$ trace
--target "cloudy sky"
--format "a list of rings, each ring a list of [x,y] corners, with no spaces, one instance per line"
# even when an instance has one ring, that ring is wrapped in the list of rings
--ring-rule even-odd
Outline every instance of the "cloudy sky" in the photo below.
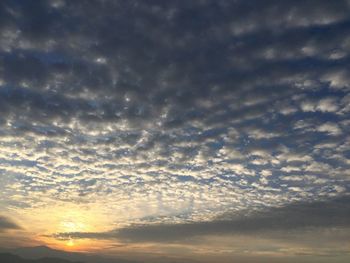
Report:
[[[121,255],[133,259],[190,262],[349,262],[350,256],[350,25],[350,0],[295,0],[291,1],[269,0],[168,0],[76,0],[2,0],[0,7],[0,247],[47,245],[59,249]]]

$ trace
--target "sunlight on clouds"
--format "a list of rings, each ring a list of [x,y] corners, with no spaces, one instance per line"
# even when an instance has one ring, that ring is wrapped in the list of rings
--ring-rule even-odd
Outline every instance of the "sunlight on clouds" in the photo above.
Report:
[[[349,46],[349,1],[259,1],[151,1],[100,1],[86,2],[53,0],[47,1],[0,1],[0,205],[4,216],[16,219],[23,229],[11,230],[17,238],[23,233],[23,244],[33,242],[71,250],[105,249],[110,246],[114,252],[124,246],[154,253],[170,252],[201,255],[207,253],[229,256],[236,254],[277,256],[317,253],[315,246],[292,244],[286,239],[280,244],[274,239],[242,236],[232,237],[209,236],[198,246],[194,243],[155,244],[148,240],[141,244],[115,238],[117,230],[139,226],[175,225],[212,222],[228,213],[250,213],[288,206],[292,203],[326,200],[349,194],[350,142]],[[78,233],[90,233],[88,238],[80,238]]]
[[[21,214],[21,224],[25,225],[27,231],[32,232],[37,241],[41,241],[61,249],[66,245],[79,250],[87,249],[93,241],[81,240],[76,240],[71,238],[67,240],[56,240],[48,236],[52,233],[61,232],[80,232],[78,231],[87,232],[106,231],[109,227],[107,226],[112,223],[110,218],[103,217],[103,210],[100,210],[101,205],[97,206],[91,205],[89,207],[82,205],[77,205],[66,203],[56,203],[48,202],[48,206],[44,207],[34,208],[23,211],[12,212],[15,216],[17,213]],[[25,223],[27,222],[31,222],[30,226]]]

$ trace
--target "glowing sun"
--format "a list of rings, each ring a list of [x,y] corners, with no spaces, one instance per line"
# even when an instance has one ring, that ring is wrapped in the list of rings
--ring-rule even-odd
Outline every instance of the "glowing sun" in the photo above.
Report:
[[[67,243],[65,244],[69,247],[73,247],[75,244],[73,239],[69,239]]]

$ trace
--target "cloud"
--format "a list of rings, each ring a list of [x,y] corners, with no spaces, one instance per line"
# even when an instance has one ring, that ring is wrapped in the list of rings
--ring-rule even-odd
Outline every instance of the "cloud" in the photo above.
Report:
[[[317,126],[317,131],[321,132],[325,132],[331,135],[340,135],[342,132],[340,128],[337,124],[329,122],[323,124],[318,127]]]
[[[317,111],[324,112],[337,112],[339,108],[339,103],[338,103],[336,98],[331,98],[333,97],[329,98],[324,98],[318,101],[313,100],[309,100],[301,102],[301,109],[305,112],[313,112]]]
[[[83,209],[87,206],[97,206],[100,214],[107,214],[110,221],[127,224],[152,222],[160,224],[210,221],[224,211],[267,208],[292,202],[331,198],[349,192],[349,91],[348,87],[349,65],[349,1],[343,1],[218,1],[211,0],[199,1],[5,1],[0,2],[0,190],[0,205],[21,213],[24,208],[31,214],[40,209],[73,204]]]
[[[255,115],[269,101],[287,96],[289,89],[276,89],[275,85],[300,85],[326,75],[338,75],[339,69],[328,61],[312,70],[304,66],[303,58],[295,60],[306,44],[313,43],[315,65],[318,57],[335,46],[328,44],[329,39],[336,39],[338,44],[346,41],[342,30],[326,30],[327,39],[305,34],[310,28],[321,25],[325,27],[340,23],[346,18],[348,6],[344,0],[336,3],[307,1],[299,5],[288,4],[271,1],[263,4],[258,1],[247,5],[242,2],[216,4],[211,1],[189,4],[155,2],[154,7],[139,1],[135,4],[94,1],[94,5],[73,3],[61,5],[59,9],[42,1],[35,3],[17,4],[4,1],[5,25],[3,31],[15,34],[13,42],[2,44],[3,53],[2,82],[6,88],[3,102],[5,110],[26,116],[25,128],[32,121],[50,123],[50,119],[65,123],[76,117],[82,123],[101,120],[115,122],[127,121],[129,125],[142,126],[159,122],[166,127],[172,127],[190,122],[206,112],[204,105],[215,105],[211,98],[217,98],[218,102],[226,98],[231,100],[230,104],[247,105],[242,109],[233,109],[229,116],[240,118],[244,112]],[[238,46],[230,45],[231,34],[237,31],[241,32],[235,37],[244,44]],[[253,45],[241,35],[256,34],[259,45]],[[224,68],[235,69],[241,65],[241,59],[247,62],[248,66],[228,74]],[[272,59],[268,57],[262,60],[259,54],[270,50],[277,54]],[[203,34],[201,49],[196,49],[197,43],[194,34]],[[131,12],[136,12],[139,21],[126,23]],[[296,41],[289,41],[295,33],[295,29],[303,35]],[[275,37],[271,35],[276,28],[285,30]],[[192,105],[199,105],[193,114],[187,114]],[[260,28],[267,30],[265,38],[257,33]],[[292,53],[288,58],[278,57],[279,53],[283,54]],[[127,34],[113,31],[116,26]],[[210,50],[220,50],[214,57]],[[227,58],[227,52],[232,53],[233,60]],[[92,12],[97,14],[92,18],[86,16]],[[203,62],[203,51],[209,63]],[[180,58],[191,56],[191,62]],[[164,26],[152,26],[156,21]],[[191,18],[191,14],[195,9],[197,15]],[[303,69],[303,77],[298,73]],[[200,100],[208,103],[200,105]],[[64,42],[60,36],[65,36]]]
[[[0,232],[2,232],[8,230],[16,230],[21,229],[21,227],[15,223],[10,219],[4,216],[0,216]]]
[[[344,196],[326,201],[302,202],[294,203],[281,207],[276,207],[247,214],[225,214],[213,221],[175,224],[163,224],[137,225],[114,230],[109,232],[97,233],[83,233],[75,232],[54,234],[53,236],[58,239],[74,238],[107,239],[118,239],[129,242],[166,242],[183,241],[201,236],[216,235],[255,235],[260,234],[269,236],[275,232],[280,232],[285,233],[297,230],[301,231],[334,228],[346,228],[350,227],[348,220],[350,215],[349,196]]]

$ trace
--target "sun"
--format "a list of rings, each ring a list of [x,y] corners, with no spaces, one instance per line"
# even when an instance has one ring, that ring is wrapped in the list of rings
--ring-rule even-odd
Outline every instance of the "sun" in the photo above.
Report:
[[[69,239],[67,243],[65,244],[69,247],[71,247],[75,246],[75,243],[73,239]]]
[[[75,204],[60,204],[44,209],[43,211],[37,210],[28,215],[28,221],[33,221],[37,222],[36,231],[43,231],[43,235],[38,236],[38,241],[47,244],[47,245],[56,249],[68,251],[87,251],[98,248],[105,242],[91,240],[91,239],[77,237],[72,233],[98,232],[102,232],[106,231],[105,226],[109,224],[105,217],[101,215],[101,206],[89,208],[79,206]],[[38,219],[37,216],[41,211],[45,218],[49,218],[49,221]],[[56,238],[54,234],[58,233],[64,233],[64,238]]]

